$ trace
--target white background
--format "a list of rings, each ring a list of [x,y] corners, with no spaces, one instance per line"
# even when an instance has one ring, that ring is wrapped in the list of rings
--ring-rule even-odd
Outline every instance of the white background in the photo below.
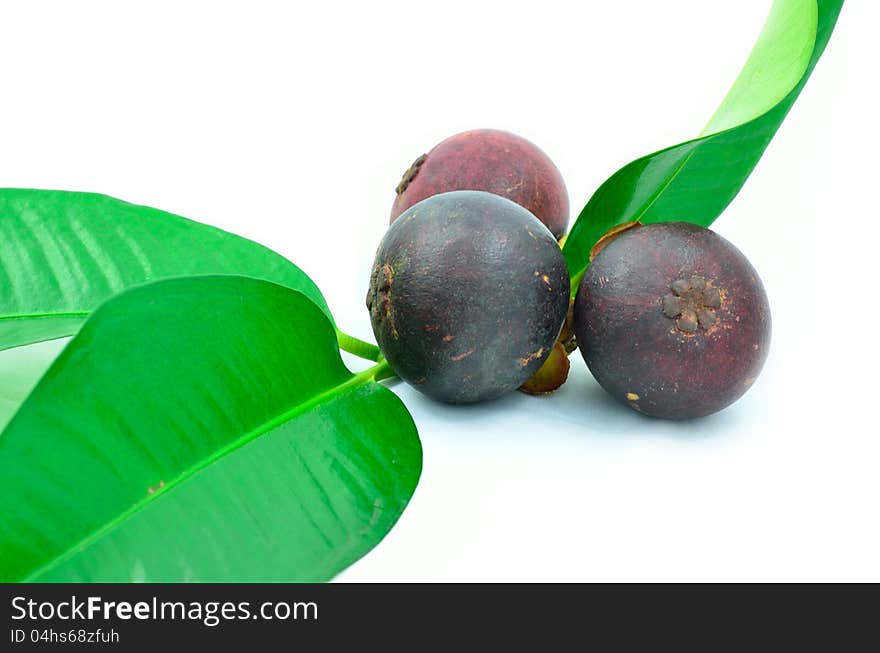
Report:
[[[384,232],[398,177],[414,158],[448,135],[477,126],[518,132],[543,148],[563,171],[575,214],[604,179],[627,161],[698,134],[735,77],[762,25],[771,1],[709,2],[698,0],[590,2],[475,1],[409,2],[3,2],[0,6],[0,185],[92,190],[186,215],[262,242],[298,263],[323,289],[340,326],[357,336],[372,339],[364,301],[372,255]],[[676,424],[644,418],[608,400],[576,354],[569,383],[553,397],[537,399],[516,394],[484,406],[440,406],[399,383],[394,387],[416,418],[424,448],[424,471],[418,490],[399,524],[374,551],[339,577],[347,581],[569,581],[880,580],[880,430],[876,426],[878,246],[877,34],[878,2],[849,2],[826,52],[807,87],[745,188],[713,228],[744,250],[763,277],[773,308],[774,338],[767,367],[751,391],[733,407],[704,420]]]

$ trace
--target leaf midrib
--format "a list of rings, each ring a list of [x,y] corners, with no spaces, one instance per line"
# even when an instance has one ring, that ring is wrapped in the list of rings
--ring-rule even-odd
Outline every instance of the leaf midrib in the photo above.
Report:
[[[66,561],[138,513],[153,501],[206,468],[261,436],[304,413],[310,409],[328,400],[373,381],[380,365],[356,374],[352,374],[348,380],[315,395],[220,448],[202,460],[181,471],[178,475],[150,494],[148,494],[111,520],[66,549],[66,550],[24,576],[19,582],[30,582],[52,568]]]
[[[32,319],[38,319],[58,317],[88,317],[91,313],[88,311],[69,311],[67,312],[54,312],[40,313],[20,314],[0,315],[0,321],[10,321]]]

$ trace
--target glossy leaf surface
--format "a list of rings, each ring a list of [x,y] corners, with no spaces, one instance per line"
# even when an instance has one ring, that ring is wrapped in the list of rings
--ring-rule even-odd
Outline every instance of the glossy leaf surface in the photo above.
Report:
[[[376,370],[353,375],[342,365],[333,328],[325,315],[305,296],[286,287],[250,278],[219,276],[166,280],[127,291],[99,307],[65,348],[0,436],[0,581],[320,581],[328,579],[371,549],[395,523],[413,492],[421,470],[421,449],[414,424],[398,397],[373,381]]]
[[[264,279],[301,291],[330,314],[318,288],[301,270],[278,254],[258,244],[227,232],[149,207],[135,205],[99,194],[40,190],[0,189],[0,350],[74,334],[90,312],[109,297],[131,286],[162,278],[204,274],[238,274]]]
[[[775,0],[761,35],[739,77],[700,137],[633,161],[619,170],[600,186],[581,212],[565,242],[563,251],[573,280],[578,281],[588,265],[591,247],[608,231],[616,226],[632,222],[686,221],[706,226],[712,223],[738,193],[801,91],[826,46],[842,6],[842,0]],[[572,283],[572,294],[576,293],[579,284]]]
[[[45,371],[63,348],[69,339],[63,338],[0,351],[0,432],[1,432]]]

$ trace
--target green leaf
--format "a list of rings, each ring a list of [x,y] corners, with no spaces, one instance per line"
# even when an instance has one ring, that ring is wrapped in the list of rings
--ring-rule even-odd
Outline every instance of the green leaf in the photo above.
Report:
[[[0,351],[0,422],[0,433],[66,343],[68,339],[57,339],[49,341]]]
[[[581,212],[565,242],[563,250],[573,280],[572,293],[576,293],[579,279],[589,264],[590,251],[605,233],[615,227],[633,222],[687,221],[704,226],[710,225],[738,193],[801,91],[827,44],[842,6],[843,0],[776,0],[757,43],[739,77],[700,137],[633,161],[619,170],[600,186]]]
[[[108,298],[129,287],[161,278],[206,274],[239,274],[272,281],[303,292],[331,316],[319,289],[300,269],[273,251],[241,237],[152,208],[130,204],[104,195],[60,191],[0,189],[0,350],[74,334],[91,311]]]
[[[212,276],[166,280],[129,290],[100,306],[59,356],[0,436],[0,581],[320,581],[328,579],[371,549],[395,523],[414,491],[421,470],[421,448],[412,419],[396,395],[373,381],[384,365],[353,375],[342,364],[331,322],[305,295],[269,282],[241,277]]]

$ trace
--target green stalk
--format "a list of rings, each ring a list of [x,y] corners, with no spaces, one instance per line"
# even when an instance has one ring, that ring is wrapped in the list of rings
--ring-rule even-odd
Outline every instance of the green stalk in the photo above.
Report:
[[[387,361],[383,358],[379,364],[369,369],[373,370],[373,380],[377,382],[385,379],[396,378],[396,374]]]
[[[375,362],[382,360],[382,355],[380,349],[376,346],[349,335],[337,329],[336,332],[338,342],[340,349],[361,358]]]

